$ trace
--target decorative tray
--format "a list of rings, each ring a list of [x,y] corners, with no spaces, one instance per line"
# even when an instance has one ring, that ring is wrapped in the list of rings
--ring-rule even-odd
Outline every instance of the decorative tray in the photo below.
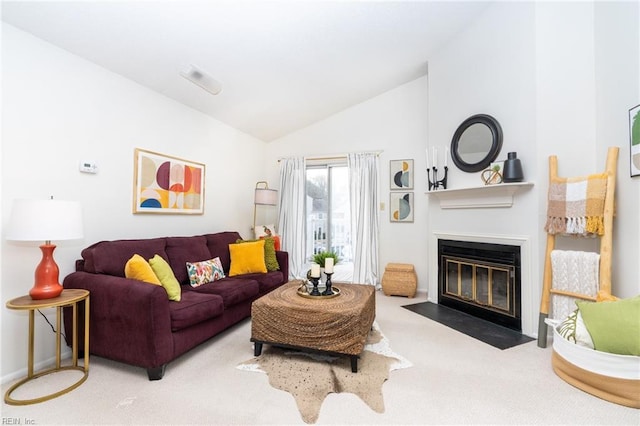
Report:
[[[297,293],[299,296],[311,299],[328,299],[336,297],[340,295],[341,294],[340,289],[336,287],[332,287],[333,293],[334,294],[328,295],[312,295],[306,290],[306,286],[302,285],[299,289],[298,287]]]

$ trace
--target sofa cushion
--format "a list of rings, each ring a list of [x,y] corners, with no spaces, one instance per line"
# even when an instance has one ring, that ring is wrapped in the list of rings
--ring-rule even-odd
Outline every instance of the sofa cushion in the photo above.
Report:
[[[286,282],[281,271],[275,271],[273,272],[269,272],[265,274],[247,274],[242,276],[242,278],[254,280],[258,282],[259,286],[259,294],[263,295],[264,294],[278,287],[283,283]]]
[[[142,256],[135,254],[126,262],[124,270],[126,278],[133,279],[156,285],[162,285],[159,279],[148,262]]]
[[[201,285],[219,280],[225,277],[224,271],[221,264],[220,259],[216,257],[216,258],[204,261],[191,263],[192,262],[187,262],[186,266],[188,271],[189,283],[192,287],[197,287]]]
[[[155,254],[159,254],[163,258],[167,259],[165,248],[166,242],[164,238],[157,238],[153,239],[122,240],[108,241],[104,241],[93,244],[82,251],[82,256],[84,260],[84,270],[91,273],[104,274],[121,277],[125,277],[124,267],[126,263],[134,254],[138,254],[145,259],[152,258]]]
[[[189,280],[186,263],[189,262],[197,262],[211,259],[207,243],[206,237],[202,236],[194,236],[192,237],[170,237],[166,239],[166,251],[169,263],[174,272],[177,280],[182,284],[188,284]]]
[[[227,231],[205,235],[207,240],[207,244],[210,254],[209,258],[219,257],[224,270],[227,273],[230,269],[230,259],[229,244],[233,243],[237,240],[242,238],[238,232]]]
[[[172,331],[177,331],[221,315],[224,311],[224,306],[222,297],[212,294],[208,294],[191,291],[184,291],[180,302],[169,304],[170,308],[171,325]]]
[[[175,277],[170,265],[160,256],[156,254],[154,257],[149,260],[149,264],[162,286],[167,292],[169,300],[176,301],[181,301],[181,289],[179,283]]]
[[[259,294],[259,286],[258,282],[252,279],[240,278],[225,278],[221,280],[199,286],[194,289],[195,292],[218,295],[222,297],[225,307],[229,307],[255,297]]]
[[[267,271],[264,255],[264,250],[265,240],[260,240],[252,242],[230,244],[229,249],[231,257],[231,264],[228,276],[234,276],[252,273],[266,273]]]

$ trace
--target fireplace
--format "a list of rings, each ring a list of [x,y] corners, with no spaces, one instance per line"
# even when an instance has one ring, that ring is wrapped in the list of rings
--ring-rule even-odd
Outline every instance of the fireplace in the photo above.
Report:
[[[522,332],[521,307],[521,255],[519,246],[512,245],[442,239],[438,239],[438,303],[474,316]]]

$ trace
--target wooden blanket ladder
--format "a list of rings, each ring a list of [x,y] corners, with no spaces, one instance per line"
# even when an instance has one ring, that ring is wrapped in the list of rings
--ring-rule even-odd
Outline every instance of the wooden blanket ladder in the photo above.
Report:
[[[607,184],[604,205],[604,233],[600,237],[600,243],[599,252],[600,256],[599,271],[599,290],[611,295],[612,242],[614,207],[614,198],[619,147],[608,147],[606,164]],[[547,345],[547,325],[545,321],[548,317],[553,295],[560,295],[589,300],[596,300],[594,296],[570,292],[552,288],[552,279],[551,252],[555,249],[556,239],[559,235],[547,233],[542,294],[540,307],[538,331],[538,346],[544,349]],[[558,176],[557,171],[558,165],[556,156],[549,156],[549,183],[553,182]]]

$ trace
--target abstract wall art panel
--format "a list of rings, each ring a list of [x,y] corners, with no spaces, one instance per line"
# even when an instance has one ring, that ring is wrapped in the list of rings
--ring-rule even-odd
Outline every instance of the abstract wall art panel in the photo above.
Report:
[[[414,207],[413,192],[390,192],[390,222],[414,222]]]
[[[390,190],[406,190],[413,189],[414,175],[413,159],[407,159],[405,160],[390,160]]]
[[[136,148],[134,156],[134,180],[133,213],[180,214],[204,214],[204,193],[205,165],[170,156]]]

